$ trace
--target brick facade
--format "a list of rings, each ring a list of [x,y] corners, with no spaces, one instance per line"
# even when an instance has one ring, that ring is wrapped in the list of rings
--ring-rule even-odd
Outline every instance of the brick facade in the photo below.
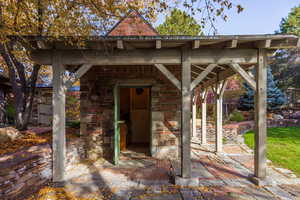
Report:
[[[180,91],[153,66],[93,66],[81,79],[81,132],[87,143],[87,156],[91,159],[96,159],[100,157],[104,157],[111,160],[113,155],[114,123],[114,97],[113,90],[116,83],[131,83],[139,83],[143,84],[147,83],[151,84],[151,127],[151,148],[152,156],[160,158],[164,158],[168,157],[173,159],[178,158],[179,152],[181,104],[181,98]],[[167,67],[180,81],[181,71],[180,66]]]

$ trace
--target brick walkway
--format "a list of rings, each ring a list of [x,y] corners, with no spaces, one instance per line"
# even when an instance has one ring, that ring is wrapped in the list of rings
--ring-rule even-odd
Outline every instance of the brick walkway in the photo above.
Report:
[[[217,155],[211,152],[214,147],[209,145],[204,147],[194,144],[192,148],[192,177],[197,177],[200,185],[181,187],[172,184],[172,176],[179,174],[178,163],[165,160],[163,161],[151,158],[131,159],[123,159],[119,167],[115,167],[108,163],[100,161],[93,163],[87,163],[78,165],[68,170],[68,174],[69,180],[66,186],[66,190],[71,192],[76,196],[83,198],[99,199],[162,200],[183,200],[206,199],[284,199],[300,199],[300,179],[288,170],[273,167],[270,162],[267,170],[269,179],[266,186],[258,187],[251,183],[248,178],[252,176],[253,166],[253,156],[250,150],[243,146],[233,145],[224,145],[225,154]]]

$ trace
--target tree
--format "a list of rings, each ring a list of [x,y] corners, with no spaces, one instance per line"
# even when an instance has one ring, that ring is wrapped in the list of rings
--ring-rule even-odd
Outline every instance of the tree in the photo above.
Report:
[[[30,118],[35,90],[35,86],[42,66],[32,63],[28,52],[38,48],[41,43],[33,43],[28,36],[47,36],[51,40],[64,38],[65,42],[75,45],[81,45],[87,36],[104,34],[114,23],[122,17],[130,10],[137,10],[149,20],[153,21],[157,14],[176,6],[182,7],[193,15],[197,13],[202,13],[203,26],[207,22],[212,24],[218,16],[226,19],[227,15],[225,11],[235,7],[239,13],[243,8],[239,5],[232,4],[230,0],[222,0],[218,1],[210,0],[205,1],[205,6],[203,1],[199,0],[184,2],[177,0],[152,0],[130,1],[122,1],[114,0],[110,1],[62,0],[0,0],[0,53],[7,69],[15,99],[14,105],[15,109],[15,118],[16,128],[20,130],[26,129]]]
[[[166,17],[165,22],[161,24],[156,28],[158,32],[162,35],[200,35],[201,33],[201,27],[194,18],[189,15],[185,12],[178,9],[174,9],[169,16]]]
[[[282,19],[281,23],[280,24],[280,33],[286,33],[293,34],[299,36],[300,36],[300,5],[293,8],[292,9],[288,16],[288,17]]]
[[[274,110],[279,108],[287,102],[286,96],[285,95],[276,85],[276,81],[274,81],[274,78],[272,74],[272,71],[269,67],[267,70],[267,109],[270,110]],[[244,83],[244,87],[246,88],[246,93],[240,97],[238,110],[246,111],[254,109],[254,99],[255,93],[251,87],[246,83]]]
[[[278,82],[278,86],[283,89],[290,87],[294,87],[299,88],[300,86],[300,49],[278,50],[272,60],[271,67],[273,71],[274,76]],[[293,8],[287,17],[282,19],[280,26],[280,30],[276,33],[291,34],[296,35],[300,37],[300,5]]]

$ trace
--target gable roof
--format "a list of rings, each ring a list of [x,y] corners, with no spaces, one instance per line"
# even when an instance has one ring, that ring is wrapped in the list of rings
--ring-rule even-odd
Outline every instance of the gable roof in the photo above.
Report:
[[[106,36],[158,36],[159,34],[148,21],[143,18],[140,13],[134,10],[133,10],[128,13],[128,15],[123,18],[108,32]]]

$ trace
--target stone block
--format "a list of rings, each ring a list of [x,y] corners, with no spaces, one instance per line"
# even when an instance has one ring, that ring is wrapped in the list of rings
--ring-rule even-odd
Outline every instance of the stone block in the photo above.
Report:
[[[194,187],[199,186],[199,179],[198,177],[184,178],[180,177],[182,176],[176,176],[175,179],[175,185],[184,186],[190,186]]]

